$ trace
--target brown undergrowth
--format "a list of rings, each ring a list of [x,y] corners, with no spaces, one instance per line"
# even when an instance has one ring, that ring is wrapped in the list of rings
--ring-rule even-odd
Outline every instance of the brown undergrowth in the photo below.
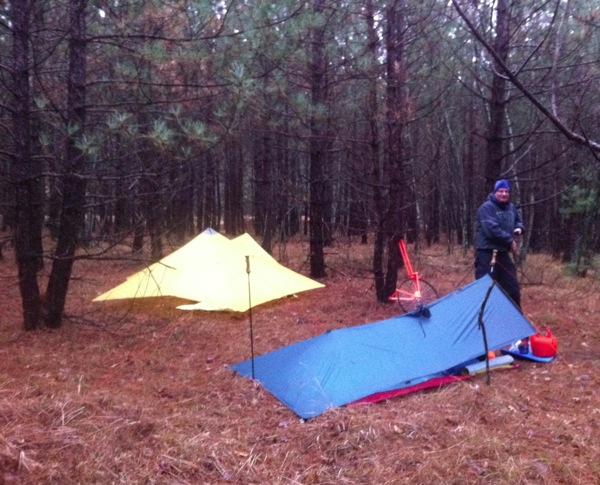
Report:
[[[530,484],[594,484],[600,482],[600,397],[599,385],[600,341],[598,280],[566,277],[563,267],[545,255],[530,255],[522,267],[523,305],[526,316],[539,327],[549,326],[559,341],[559,357],[549,364],[521,361],[518,369],[493,373],[490,386],[483,376],[367,406],[339,407],[304,423],[259,384],[235,375],[227,366],[250,357],[249,314],[176,311],[177,302],[168,298],[94,304],[92,298],[114,286],[140,267],[128,260],[77,262],[64,327],[57,331],[22,332],[13,253],[5,249],[0,268],[2,295],[0,306],[0,483],[37,484],[43,483],[210,484]],[[255,354],[260,354],[331,329],[371,322],[399,314],[397,306],[376,303],[370,273],[370,246],[341,243],[328,250],[326,287],[256,307],[252,313]],[[436,245],[413,254],[413,266],[444,295],[472,280],[471,255]],[[297,242],[278,249],[274,255],[290,268],[306,274],[307,242]]]

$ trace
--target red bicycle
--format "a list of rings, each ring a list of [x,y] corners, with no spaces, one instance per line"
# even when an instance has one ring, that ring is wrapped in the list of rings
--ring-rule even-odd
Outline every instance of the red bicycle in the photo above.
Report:
[[[402,309],[407,313],[416,310],[422,306],[430,303],[438,298],[438,294],[435,288],[428,282],[420,277],[419,273],[413,270],[404,239],[399,241],[399,247],[407,274],[407,279],[403,281],[389,298],[392,301],[397,301]]]

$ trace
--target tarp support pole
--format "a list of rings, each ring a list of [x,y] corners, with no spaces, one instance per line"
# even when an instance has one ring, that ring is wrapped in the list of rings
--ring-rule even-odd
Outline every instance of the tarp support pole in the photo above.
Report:
[[[251,272],[250,265],[250,259],[249,255],[246,255],[246,270],[248,281],[248,291],[249,311],[250,333],[251,358],[252,376],[253,381],[255,377],[254,366],[254,356],[253,333],[253,328],[252,309],[251,296],[250,273]]]
[[[487,291],[484,299],[482,304],[480,308],[478,322],[479,320],[479,327],[481,328],[483,337],[485,354],[486,364],[486,381],[489,386],[491,381],[491,377],[489,365],[489,357],[488,353],[489,351],[486,331],[484,323],[483,316],[484,310],[492,290],[496,283],[496,281],[492,279],[492,281]]]

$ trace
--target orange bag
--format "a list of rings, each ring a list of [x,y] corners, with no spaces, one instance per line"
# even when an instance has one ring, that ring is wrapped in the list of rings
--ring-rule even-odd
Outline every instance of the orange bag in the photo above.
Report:
[[[558,343],[556,337],[552,335],[551,331],[546,327],[546,335],[537,334],[530,336],[530,343],[531,351],[534,356],[541,357],[551,357],[557,355],[558,349]]]

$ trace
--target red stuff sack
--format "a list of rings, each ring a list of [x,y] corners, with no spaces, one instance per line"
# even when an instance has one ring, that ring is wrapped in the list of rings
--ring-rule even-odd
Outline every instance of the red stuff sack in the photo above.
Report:
[[[556,337],[555,338],[547,327],[546,330],[546,335],[538,334],[532,335],[529,340],[530,340],[530,345],[531,351],[534,356],[541,357],[551,357],[557,355],[558,349],[558,343]]]

